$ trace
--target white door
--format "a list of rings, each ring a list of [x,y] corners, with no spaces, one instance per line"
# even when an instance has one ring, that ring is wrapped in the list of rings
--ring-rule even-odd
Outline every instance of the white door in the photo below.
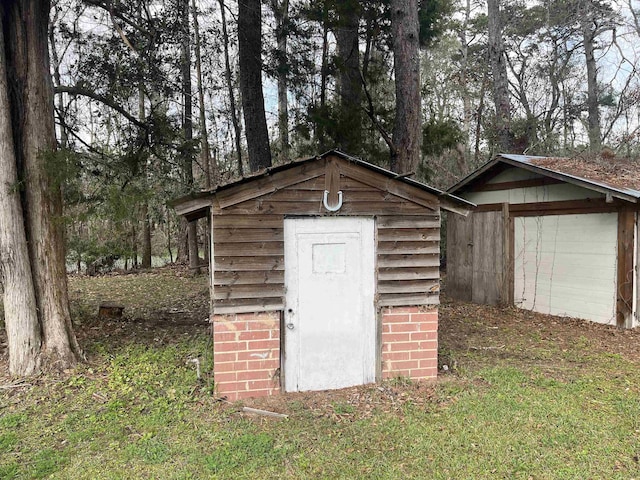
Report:
[[[374,220],[370,218],[348,217],[284,219],[285,243],[285,275],[286,301],[284,323],[285,352],[283,362],[286,391],[303,391],[341,388],[375,381],[375,261]]]
[[[617,213],[587,214],[532,217],[516,217],[514,228],[514,303],[522,308],[548,314],[575,317],[607,324],[616,324],[617,220]]]

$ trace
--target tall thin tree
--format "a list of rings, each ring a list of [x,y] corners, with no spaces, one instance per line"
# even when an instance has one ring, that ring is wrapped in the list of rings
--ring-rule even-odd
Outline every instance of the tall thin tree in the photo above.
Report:
[[[272,162],[266,119],[262,81],[262,65],[261,4],[260,0],[240,0],[238,8],[238,41],[240,76],[240,85],[250,170],[255,171],[262,168],[271,166]]]
[[[396,111],[393,135],[393,148],[391,154],[391,169],[403,173],[414,172],[419,164],[420,156],[421,132],[420,72],[418,0],[391,0],[391,16],[394,60],[396,103]]]

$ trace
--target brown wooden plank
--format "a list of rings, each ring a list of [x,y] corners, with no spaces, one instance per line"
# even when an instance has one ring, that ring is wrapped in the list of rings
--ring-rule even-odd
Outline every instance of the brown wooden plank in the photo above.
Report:
[[[380,191],[379,189],[357,181],[349,177],[345,177],[344,175],[340,175],[340,190],[345,191]],[[298,190],[321,191],[321,192],[326,188],[324,175],[298,183],[289,188],[291,188]]]
[[[340,181],[340,175],[338,163],[336,159],[330,156],[327,160],[325,175],[325,191],[329,192],[327,201],[328,205],[332,207],[338,205],[339,201]],[[350,196],[356,194],[350,192]],[[344,198],[344,191],[343,196]]]
[[[617,285],[616,312],[617,326],[622,328],[631,326],[633,322],[632,316],[634,269],[633,261],[634,247],[635,212],[630,209],[621,209],[618,215],[617,250],[618,254],[617,263]]]
[[[381,268],[404,267],[430,267],[439,266],[440,262],[438,254],[414,255],[411,254],[407,255],[378,255],[378,266]]]
[[[427,305],[435,305],[439,304],[439,297],[438,293],[428,294],[414,294],[384,294],[379,296],[378,302],[378,306],[404,306]]]
[[[504,257],[502,244],[503,240],[502,211],[498,212],[476,212],[472,215],[473,221],[473,237],[472,242],[473,246],[472,273],[472,299],[474,303],[494,305],[502,303],[503,281],[503,265]]]
[[[440,241],[440,229],[417,229],[413,228],[403,229],[398,228],[396,229],[382,229],[378,231],[378,242],[397,241]]]
[[[283,228],[283,215],[257,215],[253,216],[241,215],[228,215],[225,214],[213,216],[214,228],[238,228],[242,229],[249,228],[253,229],[262,228]]]
[[[211,195],[207,196],[204,196],[197,198],[182,201],[174,206],[175,211],[179,215],[185,215],[199,211],[206,211],[211,205]]]
[[[232,256],[222,257],[214,256],[214,267],[216,271],[241,271],[270,270],[284,270],[284,256],[262,257],[236,257]]]
[[[215,256],[263,256],[284,255],[284,242],[273,242],[240,242],[224,243],[218,242],[215,246]]]
[[[232,206],[226,209],[227,213],[252,215],[257,214],[276,214],[323,215],[327,213],[322,204],[321,198],[316,202],[309,202],[289,201],[285,202],[253,200]],[[389,201],[367,202],[356,202],[352,201],[347,197],[344,201],[342,207],[338,213],[340,215],[350,214],[351,215],[389,215],[394,214],[403,215],[424,215],[425,208],[415,203],[403,201],[397,203]]]
[[[214,302],[213,313],[216,314],[228,314],[247,313],[269,311],[276,311],[284,309],[284,303],[283,299],[273,298],[266,298],[262,299],[244,299],[218,300]]]
[[[377,254],[440,254],[440,244],[436,241],[384,241],[378,243]]]
[[[395,216],[379,216],[376,221],[377,227],[379,230],[391,228],[393,229],[402,228],[433,228],[440,229],[440,219],[438,215],[417,216],[405,217],[393,215]]]
[[[379,281],[377,290],[379,294],[390,294],[413,293],[435,293],[439,292],[439,280],[410,280],[408,281]]]
[[[214,286],[213,290],[214,300],[237,299],[249,299],[274,298],[281,298],[284,294],[284,285],[278,284],[242,284],[244,285],[221,286]]]
[[[513,256],[514,252],[513,223],[510,217],[509,203],[503,203],[502,214],[502,233],[503,239],[502,243],[503,253],[503,260],[502,264],[503,272],[503,288],[501,302],[508,305],[513,305],[514,287],[514,260]]]
[[[447,244],[446,249],[446,269],[447,273],[446,290],[448,295],[452,298],[465,301],[470,301],[472,296],[472,273],[471,275],[473,260],[473,216],[478,213],[475,212],[466,217],[455,215],[448,215],[446,224],[447,232],[446,240]]]
[[[547,177],[541,177],[530,179],[504,182],[486,183],[474,190],[477,191],[497,191],[521,188],[527,188],[543,186],[556,184],[567,183],[559,179]]]
[[[217,192],[216,197],[222,210],[230,206],[261,196],[324,174],[325,165],[325,161],[313,161],[294,166],[282,171],[254,178],[247,181],[236,186]]]
[[[439,210],[439,201],[436,195],[432,194],[414,186],[412,186],[396,179],[389,178],[383,175],[352,164],[346,161],[341,161],[340,166],[341,172],[346,176],[353,178],[361,182],[386,191],[434,211]]]
[[[274,193],[266,195],[260,198],[259,201],[264,202],[323,202],[323,191],[315,191],[291,189],[285,189]],[[348,202],[382,202],[403,203],[402,199],[387,192],[372,189],[372,190],[343,191],[343,203]],[[337,194],[335,194],[336,199],[331,201],[331,194],[329,197],[329,205],[334,205],[338,203]]]
[[[537,202],[513,204],[509,206],[511,216],[537,216],[546,214],[558,215],[582,213],[604,213],[616,211],[626,203],[615,199],[611,202],[607,203],[604,198],[593,198],[589,199],[546,202]],[[480,204],[476,210],[480,212],[491,211],[502,211],[502,203]]]
[[[379,268],[377,277],[378,281],[405,280],[434,279],[439,279],[439,266],[437,267],[401,267]]]
[[[215,272],[214,281],[214,285],[231,285],[254,284],[284,284],[284,270],[272,270],[270,271],[219,271]]]
[[[260,228],[254,229],[246,228],[242,229],[230,228],[214,228],[214,241],[216,244],[216,249],[218,243],[240,242],[283,242],[284,238],[283,228]]]

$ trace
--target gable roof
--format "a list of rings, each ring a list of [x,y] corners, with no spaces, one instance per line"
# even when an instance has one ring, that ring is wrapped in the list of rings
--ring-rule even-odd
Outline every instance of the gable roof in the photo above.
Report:
[[[613,160],[607,163],[603,163],[576,158],[549,157],[507,154],[500,154],[495,158],[486,163],[451,187],[446,191],[452,194],[459,193],[492,175],[509,166],[518,167],[541,175],[559,180],[629,202],[640,203],[640,166],[629,161]]]
[[[388,178],[418,189],[438,197],[442,209],[465,215],[476,205],[473,203],[410,178],[398,174],[337,150],[331,150],[320,155],[292,161],[279,165],[263,169],[219,185],[210,190],[188,195],[171,201],[170,205],[174,207],[178,214],[187,216],[191,220],[204,217],[208,206],[206,200],[217,194],[251,182],[258,182],[263,179],[292,168],[305,165],[329,156],[335,156],[348,162],[370,170]],[[259,192],[254,196],[260,196]]]

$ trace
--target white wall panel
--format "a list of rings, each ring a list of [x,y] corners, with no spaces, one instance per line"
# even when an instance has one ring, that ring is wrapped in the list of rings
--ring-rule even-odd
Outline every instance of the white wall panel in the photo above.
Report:
[[[602,323],[615,324],[616,293],[617,213],[590,214],[531,217],[516,217],[514,228],[514,301],[517,306],[542,313],[582,318]]]

